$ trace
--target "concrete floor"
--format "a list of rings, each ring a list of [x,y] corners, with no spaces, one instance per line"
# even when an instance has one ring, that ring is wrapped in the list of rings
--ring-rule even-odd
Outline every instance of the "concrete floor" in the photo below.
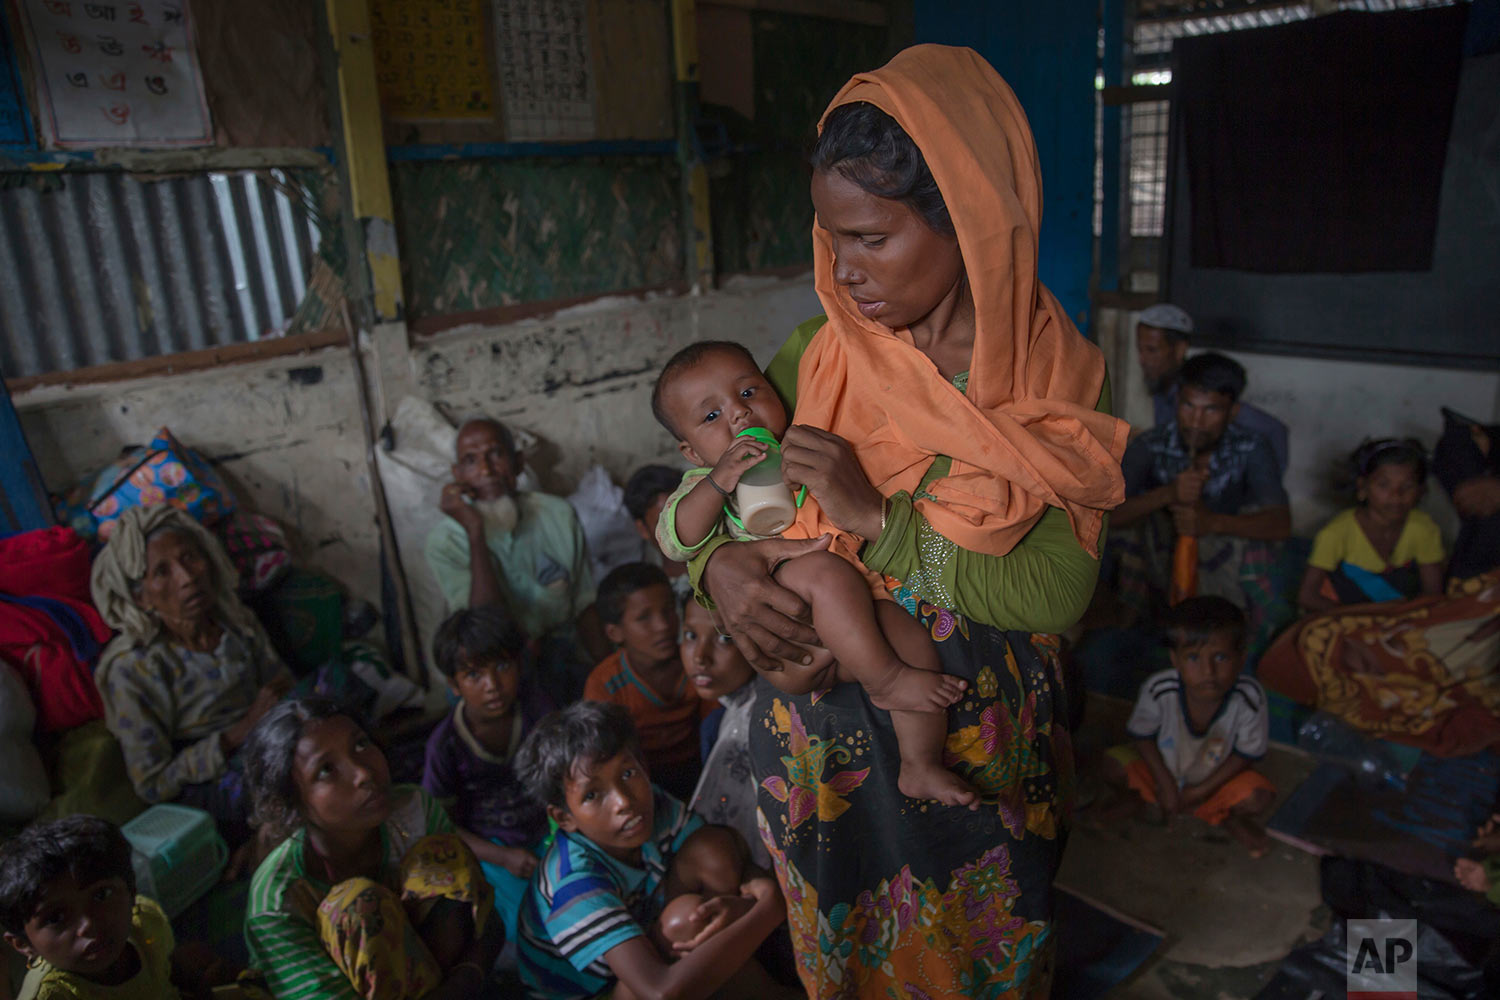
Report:
[[[1317,858],[1274,841],[1269,855],[1255,860],[1225,833],[1191,818],[1180,818],[1170,827],[1150,825],[1141,817],[1103,825],[1085,809],[1074,826],[1057,883],[1164,932],[1165,940],[1154,956],[1110,997],[1124,1000],[1231,1000],[1253,997],[1273,974],[1281,958],[1297,944],[1321,936],[1327,925],[1327,915],[1320,905]],[[1098,787],[1096,762],[1101,749],[1125,741],[1124,722],[1130,711],[1129,702],[1091,694],[1078,739],[1083,795]],[[1284,798],[1314,767],[1312,759],[1296,749],[1275,744],[1260,768]]]

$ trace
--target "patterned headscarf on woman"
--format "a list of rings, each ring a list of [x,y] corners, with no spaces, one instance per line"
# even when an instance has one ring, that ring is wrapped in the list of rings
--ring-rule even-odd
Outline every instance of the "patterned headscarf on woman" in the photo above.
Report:
[[[152,535],[163,530],[177,531],[193,540],[204,553],[212,568],[213,616],[222,623],[233,626],[253,625],[254,615],[239,599],[236,592],[238,576],[220,543],[191,516],[171,506],[131,507],[120,517],[107,544],[94,561],[91,576],[91,591],[96,608],[108,624],[119,631],[131,646],[145,646],[156,638],[163,628],[161,620],[138,604],[136,594],[147,572],[147,544]]]

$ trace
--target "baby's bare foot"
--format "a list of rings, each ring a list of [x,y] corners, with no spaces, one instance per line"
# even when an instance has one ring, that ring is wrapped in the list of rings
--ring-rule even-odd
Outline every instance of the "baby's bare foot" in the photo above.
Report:
[[[940,711],[960,699],[966,686],[965,680],[949,675],[907,667],[895,673],[888,684],[878,691],[867,688],[872,701],[877,707],[890,711]]]
[[[926,764],[904,761],[901,766],[898,781],[898,788],[905,795],[915,799],[934,800],[944,805],[965,806],[974,811],[979,805],[979,798],[973,787],[953,773],[934,763]]]

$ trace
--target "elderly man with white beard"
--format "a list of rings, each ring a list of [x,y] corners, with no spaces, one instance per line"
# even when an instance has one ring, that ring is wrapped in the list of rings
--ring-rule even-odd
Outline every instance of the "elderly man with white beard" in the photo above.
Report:
[[[428,535],[425,549],[428,564],[444,595],[450,612],[468,607],[497,606],[507,609],[536,645],[540,679],[558,705],[575,699],[591,666],[610,652],[594,607],[595,591],[582,528],[571,506],[563,498],[516,489],[521,459],[508,430],[496,420],[475,418],[462,425],[457,436],[453,480],[442,489],[439,505],[444,516]]]

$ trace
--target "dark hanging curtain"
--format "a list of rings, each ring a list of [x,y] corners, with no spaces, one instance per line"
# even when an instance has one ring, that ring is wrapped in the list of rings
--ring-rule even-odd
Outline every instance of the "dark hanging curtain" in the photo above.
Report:
[[[1277,27],[1179,39],[1174,45],[1173,101],[1177,104],[1186,152],[1192,211],[1191,256],[1193,266],[1277,273],[1341,273],[1430,270],[1443,169],[1460,69],[1467,4],[1394,13],[1346,12]]]

